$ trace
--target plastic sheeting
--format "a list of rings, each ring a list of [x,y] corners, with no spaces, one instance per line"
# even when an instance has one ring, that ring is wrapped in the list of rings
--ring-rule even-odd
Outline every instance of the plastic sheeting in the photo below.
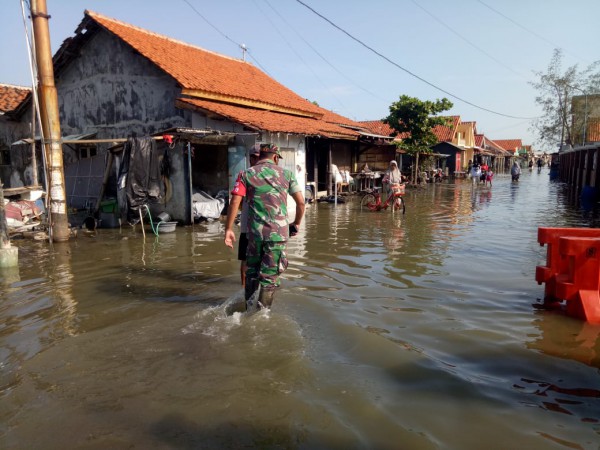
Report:
[[[203,191],[199,191],[192,195],[192,210],[194,219],[199,219],[203,218],[210,219],[218,219],[220,217],[225,205],[225,199],[221,191],[215,198]]]

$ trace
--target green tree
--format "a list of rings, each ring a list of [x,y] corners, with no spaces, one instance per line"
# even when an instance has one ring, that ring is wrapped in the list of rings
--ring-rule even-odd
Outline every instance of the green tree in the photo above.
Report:
[[[536,132],[540,142],[553,148],[564,143],[575,144],[574,138],[582,135],[583,129],[586,123],[585,116],[587,112],[580,101],[575,108],[572,100],[573,96],[587,96],[596,92],[600,91],[600,61],[596,61],[583,70],[579,70],[577,64],[562,70],[562,53],[560,49],[555,49],[553,55],[546,72],[533,72],[538,79],[529,83],[539,92],[534,101],[542,108],[542,115],[533,121],[532,130]]]
[[[389,108],[390,114],[381,120],[397,132],[402,141],[400,145],[407,153],[416,156],[415,170],[418,170],[419,162],[419,154],[426,154],[432,152],[431,147],[438,142],[437,138],[433,132],[434,127],[438,125],[448,125],[448,117],[436,117],[436,115],[453,107],[453,103],[445,98],[434,101],[423,101],[418,98],[402,95],[397,102],[392,103]],[[413,179],[416,180],[416,173]]]
[[[398,101],[391,104],[389,108],[390,114],[383,121],[396,131],[402,139],[402,146],[409,154],[422,153],[431,153],[431,147],[437,143],[437,138],[433,132],[433,128],[438,125],[448,125],[448,118],[434,116],[453,107],[452,102],[445,98],[434,102],[430,101],[423,101],[418,98],[402,95]]]

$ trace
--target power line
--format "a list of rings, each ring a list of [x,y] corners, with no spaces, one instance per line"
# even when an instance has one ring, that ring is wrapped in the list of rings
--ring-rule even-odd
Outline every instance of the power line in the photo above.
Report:
[[[509,21],[518,27],[531,34],[555,48],[564,48],[561,46],[556,44],[549,40],[532,30],[522,25],[499,11],[484,2],[480,0],[476,0],[481,4],[500,16]],[[572,54],[576,58],[583,61],[583,59],[577,56]]]
[[[348,108],[344,104],[341,100],[330,91],[328,87],[325,83],[318,75],[315,71],[303,58],[296,50],[281,31],[279,28],[271,19],[262,9],[259,4],[255,0],[254,2],[256,6],[260,11],[265,18],[270,22],[272,26],[282,39],[294,53],[298,58],[307,68],[313,75],[332,96],[339,104],[342,108],[349,112]],[[267,0],[266,4],[274,10]]]
[[[497,112],[475,104],[452,93],[434,84],[405,68],[400,65],[354,36],[324,16],[302,1],[300,0],[295,0],[299,3],[340,31],[361,45],[396,67],[407,73],[413,77],[434,88],[464,103],[484,111],[497,115],[513,119],[528,120],[536,119],[534,117],[524,117],[514,116]]]
[[[477,50],[485,55],[489,58],[513,73],[521,78],[525,79],[522,74],[518,72],[506,64],[496,58],[492,55],[469,40],[453,29],[445,22],[437,17],[421,5],[415,0],[411,0],[413,4],[419,8],[451,32],[463,40],[468,44]]]
[[[248,48],[243,44],[238,43],[220,30],[214,25],[205,17],[187,0],[182,0],[200,17],[212,28],[216,31],[227,40],[234,44],[237,47],[242,48],[243,52],[247,53],[250,57],[265,73],[269,74],[267,70],[260,64],[252,54]]]
[[[340,70],[336,67],[328,60],[303,37],[293,26],[293,25],[288,22],[283,15],[278,12],[271,4],[268,0],[264,0],[269,6],[292,31],[316,54],[328,65],[334,70],[341,76],[348,81],[361,90],[377,99],[385,101],[385,100],[376,94],[361,86],[347,76],[344,72]]]

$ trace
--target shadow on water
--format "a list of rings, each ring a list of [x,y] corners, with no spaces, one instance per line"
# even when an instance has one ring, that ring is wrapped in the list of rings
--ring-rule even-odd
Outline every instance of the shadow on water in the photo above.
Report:
[[[125,300],[129,298],[153,302],[201,302],[209,306],[215,306],[223,302],[223,297],[217,291],[219,287],[222,289],[225,285],[230,286],[230,281],[222,278],[204,274],[192,273],[182,273],[181,270],[160,268],[161,269],[151,269],[136,267],[126,267],[127,278],[107,283],[105,280],[99,280],[96,289],[107,296],[117,296]],[[120,267],[115,266],[105,268],[109,271],[119,271]]]
[[[165,417],[150,428],[150,433],[159,440],[168,444],[169,448],[188,449],[258,448],[263,449],[329,448],[355,448],[355,441],[348,436],[327,437],[325,433],[315,430],[309,433],[302,429],[301,424],[296,431],[292,430],[286,425],[277,425],[269,424],[266,416],[261,417],[260,412],[255,419],[248,419],[248,423],[234,423],[222,424],[214,428],[207,427],[181,415],[170,415]]]

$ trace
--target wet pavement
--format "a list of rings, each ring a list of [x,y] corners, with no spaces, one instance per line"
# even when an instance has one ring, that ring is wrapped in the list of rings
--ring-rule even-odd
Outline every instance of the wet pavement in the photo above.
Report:
[[[595,205],[583,208],[562,184],[550,181],[547,170],[523,174],[518,185],[505,175],[497,175],[493,188],[473,188],[468,180],[438,184],[406,192],[406,215],[360,210],[357,196],[338,206],[328,203],[310,204],[302,230],[289,244],[290,265],[271,312],[247,317],[225,316],[225,305],[241,295],[237,254],[223,245],[223,222],[203,223],[144,239],[140,229],[100,230],[95,235],[81,232],[76,240],[55,246],[33,241],[18,241],[20,268],[0,274],[0,448],[39,448],[306,448],[448,449],[565,448],[597,449],[600,438],[600,327],[532,307],[544,293],[535,281],[535,266],[545,261],[545,251],[537,242],[538,226],[599,226]]]

